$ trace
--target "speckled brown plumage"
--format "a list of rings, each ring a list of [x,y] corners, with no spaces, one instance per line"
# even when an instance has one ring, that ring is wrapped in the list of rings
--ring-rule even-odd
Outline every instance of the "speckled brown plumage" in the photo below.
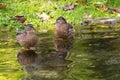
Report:
[[[29,49],[31,47],[35,46],[38,40],[38,36],[33,32],[32,27],[30,27],[29,25],[26,27],[29,27],[25,29],[27,30],[23,30],[19,32],[18,31],[16,38],[19,44],[24,47]]]
[[[74,37],[75,30],[74,29],[72,25],[68,23],[67,22],[63,17],[59,17],[56,21],[55,28],[55,36],[58,38],[63,38],[64,39]]]

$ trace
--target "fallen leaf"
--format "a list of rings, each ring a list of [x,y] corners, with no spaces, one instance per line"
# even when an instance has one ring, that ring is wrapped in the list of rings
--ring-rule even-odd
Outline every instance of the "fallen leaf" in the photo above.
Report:
[[[27,19],[23,16],[21,16],[17,15],[16,17],[15,15],[15,20],[20,21],[18,22],[24,23],[26,20]]]
[[[94,2],[95,9],[98,10],[103,10],[105,12],[111,9],[103,3],[101,2],[96,2],[95,4]]]
[[[6,8],[6,5],[0,5],[0,9],[2,9]]]
[[[77,6],[73,3],[69,4],[71,5],[66,5],[62,8],[65,10],[71,10],[75,8]]]
[[[105,5],[103,5],[103,11],[107,11],[109,8]]]
[[[101,2],[94,2],[93,5],[94,5],[96,10],[98,10],[102,8],[104,4]]]
[[[38,13],[39,18],[43,21],[48,21],[50,17],[50,15],[49,17],[46,13],[43,13],[39,15]]]

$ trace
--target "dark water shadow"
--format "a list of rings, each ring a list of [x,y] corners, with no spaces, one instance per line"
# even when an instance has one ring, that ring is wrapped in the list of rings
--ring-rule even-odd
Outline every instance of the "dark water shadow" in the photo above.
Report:
[[[117,36],[120,36],[119,34],[119,30],[118,32],[109,32],[109,34],[106,34],[106,32],[105,32],[101,34],[98,33],[97,35],[97,31],[95,34],[90,34],[92,33],[88,34],[89,33],[83,35],[87,35],[92,36],[88,38],[90,39],[85,39],[86,43],[85,42],[87,49],[86,48],[86,53],[92,56],[90,59],[92,61],[92,65],[88,67],[86,67],[94,72],[94,73],[89,76],[102,80],[119,80],[120,78],[120,52],[119,54],[120,50],[120,38]],[[111,33],[112,34],[114,33],[115,35],[111,37]],[[105,37],[106,35],[108,37]],[[105,36],[104,35],[105,33]],[[100,38],[97,38],[98,37]]]

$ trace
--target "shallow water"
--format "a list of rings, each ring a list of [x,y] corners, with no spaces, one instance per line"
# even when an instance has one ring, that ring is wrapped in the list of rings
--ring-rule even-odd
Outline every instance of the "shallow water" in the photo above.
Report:
[[[86,29],[82,29],[84,30],[76,30],[76,34],[74,39],[62,40],[55,39],[54,34],[53,36],[53,31],[49,31],[44,33],[38,33],[39,37],[39,41],[37,45],[31,50],[26,51],[22,49],[22,48],[17,42],[15,39],[15,34],[9,32],[1,33],[0,36],[1,37],[0,41],[0,56],[1,54],[0,61],[0,80],[51,80],[119,80],[120,78],[120,42],[119,37],[115,38],[117,37],[115,36],[119,36],[119,33],[111,37],[110,35],[114,33],[113,32],[105,33],[106,34],[100,33],[87,33]]]

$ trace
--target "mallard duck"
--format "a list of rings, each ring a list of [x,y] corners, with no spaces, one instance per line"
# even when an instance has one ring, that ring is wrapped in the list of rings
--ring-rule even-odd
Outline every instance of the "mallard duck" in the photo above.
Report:
[[[75,30],[74,30],[73,26],[69,23],[67,23],[66,19],[62,17],[58,17],[56,21],[55,28],[55,36],[58,38],[65,39],[69,38],[74,37]]]
[[[26,27],[26,29],[21,31],[17,33],[16,38],[18,42],[21,46],[25,47],[25,49],[31,49],[29,48],[35,46],[38,40],[38,36],[34,33],[35,30],[36,31],[32,24],[27,24]],[[34,31],[33,31],[33,30],[34,30]]]

